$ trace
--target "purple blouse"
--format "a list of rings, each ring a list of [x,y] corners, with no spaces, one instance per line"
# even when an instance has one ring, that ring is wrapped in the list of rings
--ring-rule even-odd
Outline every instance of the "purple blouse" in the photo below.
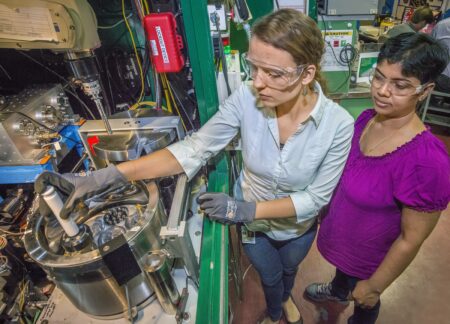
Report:
[[[365,110],[357,120],[350,153],[344,171],[320,226],[317,242],[318,248],[322,255],[331,263],[346,274],[367,280],[376,270],[401,231],[401,211],[403,206],[422,211],[431,212],[445,209],[450,199],[450,161],[444,144],[427,130],[417,135],[411,140],[390,153],[377,157],[364,156],[360,149],[359,142],[362,131],[368,122],[375,114],[375,110]]]

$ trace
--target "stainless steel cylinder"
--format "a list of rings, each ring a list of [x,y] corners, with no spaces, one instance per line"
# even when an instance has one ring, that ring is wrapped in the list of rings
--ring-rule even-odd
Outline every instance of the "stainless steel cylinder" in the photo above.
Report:
[[[168,314],[175,315],[177,310],[177,306],[180,298],[179,293],[170,272],[168,264],[166,261],[166,256],[162,253],[155,252],[150,254],[146,257],[146,266],[145,268],[149,276],[151,285],[164,311]]]
[[[120,317],[128,311],[128,303],[124,291],[117,283],[102,258],[98,249],[73,253],[61,251],[60,246],[61,239],[64,232],[59,223],[53,217],[47,218],[38,216],[32,218],[28,224],[24,242],[28,254],[39,264],[73,304],[80,310],[94,317]],[[90,205],[88,215],[82,212],[71,216],[79,224],[86,224],[93,231],[94,243],[98,246],[109,240],[116,235],[124,235],[141,269],[145,269],[148,252],[161,249],[159,235],[160,229],[167,221],[159,196],[158,190],[154,182],[146,183],[139,182],[120,187],[121,192],[114,191],[103,197],[93,197],[94,204]],[[127,283],[131,307],[143,307],[153,292],[147,273],[144,271]],[[121,211],[126,209],[127,212],[117,216],[112,220],[106,217],[113,212]],[[98,231],[102,227],[111,229],[107,231]]]

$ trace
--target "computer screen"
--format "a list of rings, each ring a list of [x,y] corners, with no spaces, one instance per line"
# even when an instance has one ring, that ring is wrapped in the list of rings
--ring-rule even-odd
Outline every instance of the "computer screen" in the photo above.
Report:
[[[368,83],[369,81],[369,77],[373,69],[375,69],[379,52],[368,52],[364,53],[360,53],[359,58],[358,65],[357,78],[356,82],[359,83],[365,82]]]

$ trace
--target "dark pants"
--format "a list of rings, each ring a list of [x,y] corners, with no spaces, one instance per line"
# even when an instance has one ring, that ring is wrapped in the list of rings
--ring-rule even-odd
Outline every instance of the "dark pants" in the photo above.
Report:
[[[268,313],[272,320],[277,320],[281,318],[282,312],[282,302],[286,301],[289,297],[294,284],[298,266],[307,254],[314,240],[317,228],[317,225],[313,225],[307,232],[298,238],[282,241],[277,241],[270,238],[263,233],[257,232],[256,237],[255,244],[246,243],[242,245],[246,254],[257,271],[260,276],[267,306]]]
[[[336,296],[343,299],[347,298],[349,294],[355,287],[358,281],[362,280],[344,273],[337,268],[335,278],[331,281],[332,287],[332,295]],[[352,324],[371,324],[375,323],[378,317],[380,306],[381,304],[379,300],[378,302],[374,307],[369,309],[365,309],[360,307],[355,304],[354,309],[354,313],[352,317]]]

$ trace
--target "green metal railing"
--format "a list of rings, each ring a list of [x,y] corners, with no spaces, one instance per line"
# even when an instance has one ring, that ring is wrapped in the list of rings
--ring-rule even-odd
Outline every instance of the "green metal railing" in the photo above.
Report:
[[[228,227],[205,219],[203,226],[203,235],[200,259],[200,281],[196,320],[196,324],[228,324],[228,248],[229,244]],[[192,71],[201,124],[205,124],[216,112],[219,104],[217,90],[212,42],[210,34],[210,29],[206,0],[180,0],[187,44]],[[208,191],[228,193],[230,188],[229,166],[226,154],[222,153],[215,158],[214,163],[215,169],[209,172]],[[310,1],[308,13],[313,19],[317,19],[317,10],[316,1]],[[261,1],[249,0],[249,7],[255,5],[256,11],[261,10]],[[267,14],[268,7],[274,6],[272,2],[267,0],[263,11]]]
[[[205,218],[203,226],[203,234],[200,258],[200,280],[196,324],[213,323],[228,323],[228,227]],[[215,71],[213,56],[213,48],[210,33],[206,0],[181,0],[181,5],[189,55],[201,124],[205,124],[215,113],[218,108],[218,100]],[[229,192],[229,178],[228,165],[225,154],[220,154],[214,161],[215,169],[209,173],[208,191]]]

